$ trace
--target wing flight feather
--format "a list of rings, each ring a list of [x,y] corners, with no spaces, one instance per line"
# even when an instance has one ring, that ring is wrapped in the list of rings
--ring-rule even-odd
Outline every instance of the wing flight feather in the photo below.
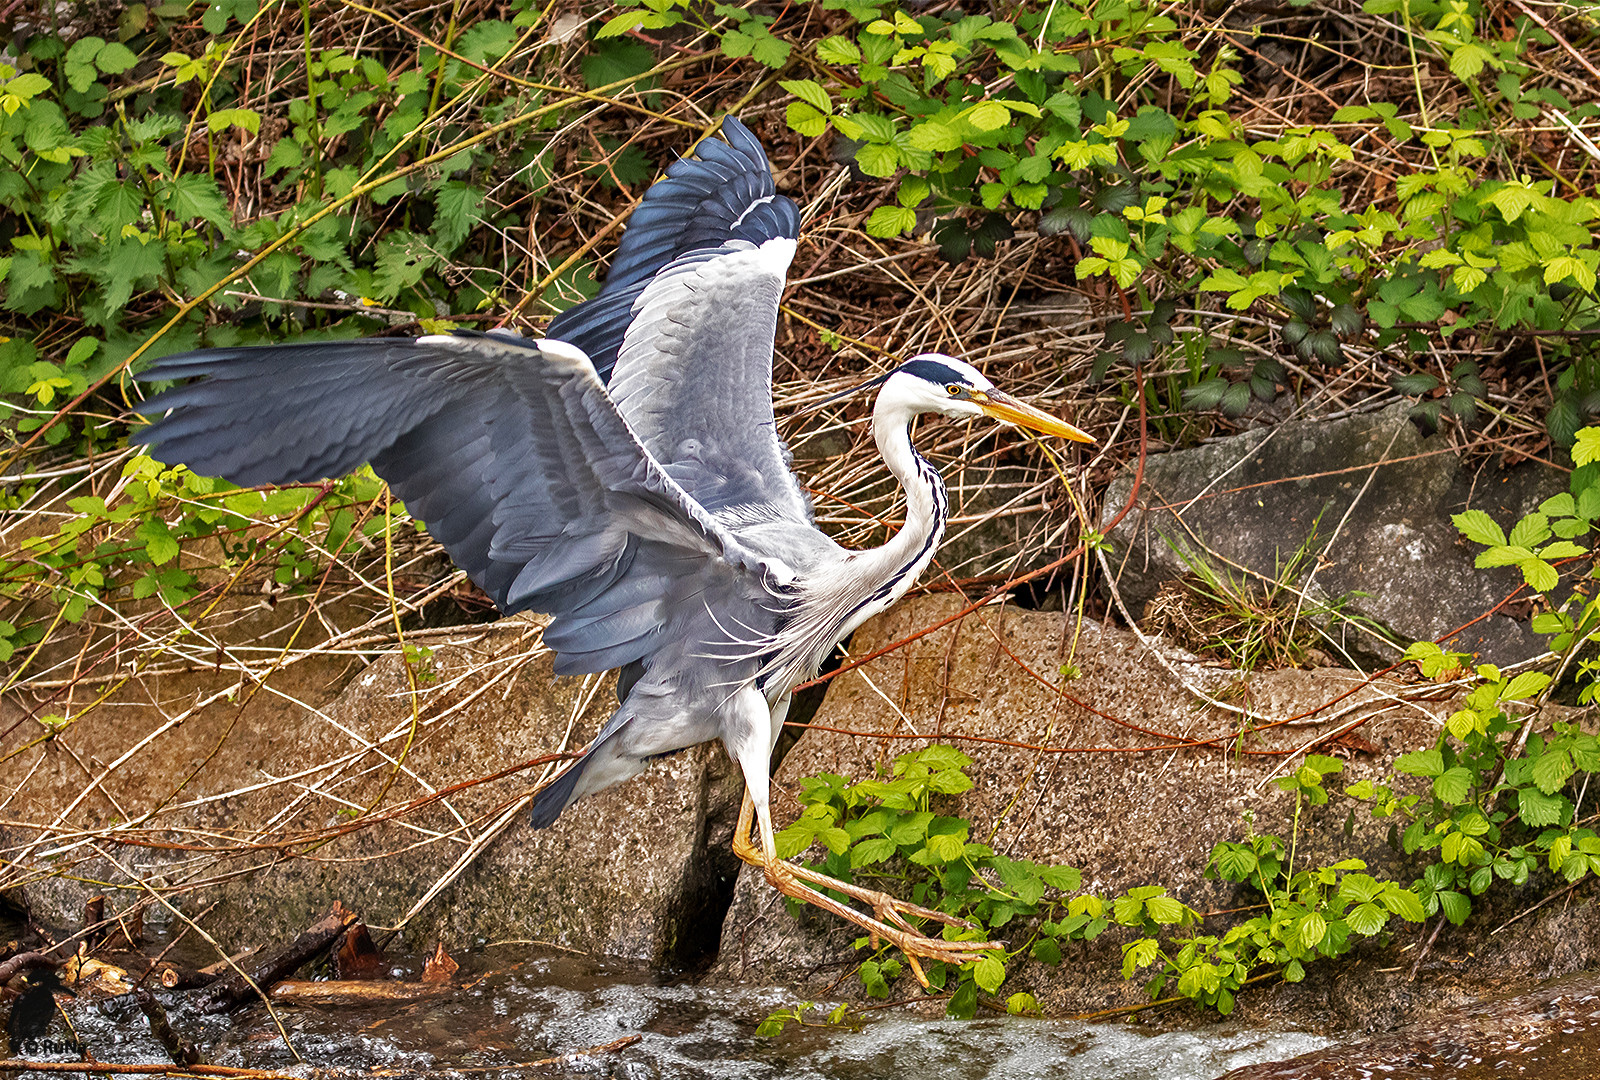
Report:
[[[795,242],[780,236],[756,246],[738,239],[679,259],[655,275],[638,300],[611,381],[611,396],[644,447],[699,503],[714,514],[737,509],[743,519],[752,511],[810,529],[810,505],[788,466],[788,452],[777,436],[771,394],[772,357],[778,307]]]
[[[697,251],[718,248],[734,238],[758,245],[774,237],[797,238],[800,214],[792,201],[777,193],[766,154],[752,133],[736,119],[726,116],[720,129],[723,140],[704,139],[691,155],[668,166],[667,177],[651,186],[630,218],[599,296],[557,314],[546,330],[547,337],[575,343],[589,355],[602,379],[609,379],[632,314],[633,305],[654,277],[674,260]]]
[[[140,407],[148,416],[171,412],[144,433],[157,458],[244,484],[305,482],[350,471],[367,460],[503,611],[538,610],[558,616],[545,633],[563,672],[601,671],[647,657],[673,628],[669,603],[711,588],[759,603],[763,580],[783,573],[746,549],[677,483],[637,440],[582,352],[563,341],[534,341],[498,334],[324,343],[217,350],[162,359],[140,377],[147,381],[201,375],[201,380],[160,393]]]

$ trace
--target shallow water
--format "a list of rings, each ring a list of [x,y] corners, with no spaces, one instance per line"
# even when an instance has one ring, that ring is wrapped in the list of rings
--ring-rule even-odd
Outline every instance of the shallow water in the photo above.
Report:
[[[360,1070],[398,1070],[391,1075],[486,1070],[552,1057],[638,1035],[640,1040],[616,1052],[567,1059],[540,1074],[642,1080],[866,1080],[905,1076],[923,1080],[1003,1080],[1044,1077],[1068,1080],[1207,1080],[1240,1066],[1284,1058],[1326,1046],[1329,1040],[1303,1032],[1260,1032],[1226,1024],[1198,1031],[1150,1033],[1122,1025],[1005,1017],[959,1021],[923,1018],[903,1009],[874,1010],[849,1026],[825,1026],[826,1006],[806,1013],[817,1026],[790,1026],[778,1037],[757,1037],[754,1029],[769,1013],[797,1005],[791,992],[775,988],[722,988],[663,981],[628,966],[568,958],[515,956],[498,949],[469,961],[461,974],[477,969],[467,988],[428,1002],[343,1008],[278,1007],[305,1065]],[[212,1064],[300,1071],[264,1008],[256,1006],[230,1019],[197,1016],[174,998],[169,1018],[180,1034],[202,1046]],[[102,1061],[161,1061],[165,1056],[136,1010],[69,1004],[79,1039]]]
[[[271,1016],[260,1004],[229,1017],[201,1016],[183,994],[161,994],[173,1027],[213,1064],[287,1071],[309,1077],[315,1068],[355,1077],[569,1076],[632,1080],[1014,1080],[1210,1080],[1241,1068],[1240,1080],[1483,1078],[1498,1077],[1581,1080],[1600,1075],[1600,974],[1582,975],[1546,984],[1518,997],[1490,1000],[1389,1035],[1335,1040],[1300,1031],[1262,1031],[1227,1022],[1166,1033],[1139,1026],[990,1016],[963,1022],[930,1017],[905,1006],[869,1010],[839,1026],[824,1023],[832,1003],[821,1003],[774,1038],[754,1034],[767,1015],[800,1004],[786,989],[714,986],[661,977],[637,966],[502,947],[464,956],[453,990],[430,1000],[333,1007],[279,1004],[276,1009],[299,1056],[287,1049]],[[142,1013],[125,997],[100,1002],[66,1001],[72,1033],[57,1020],[49,1035],[58,1052],[34,1052],[30,1057],[79,1061],[64,1044],[75,1040],[100,1062],[154,1063],[168,1060]],[[394,959],[390,975],[414,981],[421,969],[420,957]],[[625,1039],[626,1047],[586,1056],[575,1053]],[[533,1071],[516,1066],[553,1058],[561,1060]]]

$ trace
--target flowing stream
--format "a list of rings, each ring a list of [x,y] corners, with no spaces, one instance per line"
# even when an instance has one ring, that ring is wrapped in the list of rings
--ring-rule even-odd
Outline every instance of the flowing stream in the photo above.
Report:
[[[160,992],[173,1028],[212,1064],[343,1078],[561,1076],[648,1080],[1029,1080],[1213,1080],[1238,1068],[1241,1080],[1300,1080],[1306,1078],[1536,1077],[1540,1080],[1577,1080],[1600,1075],[1600,975],[1580,976],[1380,1038],[1339,1040],[1296,1030],[1259,1030],[1225,1021],[1188,1030],[1159,1031],[1136,1025],[990,1016],[956,1022],[903,1006],[863,1011],[844,1023],[828,1024],[828,1004],[812,1008],[774,1037],[757,1036],[756,1027],[771,1014],[800,1004],[789,990],[667,979],[632,965],[501,945],[466,955],[450,989],[426,1000],[331,1006],[278,1003],[275,1009],[295,1048],[287,1050],[273,1016],[259,1004],[230,1016],[201,1016],[186,995]],[[75,1042],[101,1062],[154,1063],[170,1060],[142,1014],[127,996],[99,1001],[62,999],[73,1029],[57,1019],[36,1059],[80,1060],[68,1047]],[[392,977],[414,980],[422,969],[419,956],[387,961]],[[21,1077],[57,1080],[60,1075],[29,1072]],[[1306,1053],[1311,1060],[1274,1064]]]
[[[286,1049],[267,1010],[258,1005],[232,1017],[200,1017],[176,995],[165,996],[172,1026],[213,1064],[301,1072],[308,1066],[360,1071],[387,1070],[386,1075],[497,1075],[503,1067],[555,1057],[639,1035],[637,1041],[611,1052],[572,1056],[532,1074],[627,1080],[873,1080],[903,1076],[923,1080],[1003,1080],[1045,1077],[1067,1080],[1209,1080],[1239,1066],[1281,1059],[1325,1046],[1329,1040],[1303,1032],[1265,1032],[1224,1024],[1197,1031],[1148,1033],[1131,1026],[997,1016],[966,1021],[928,1018],[904,1008],[870,1011],[854,1022],[828,1026],[826,1006],[807,1011],[808,1027],[791,1023],[777,1037],[756,1036],[756,1026],[773,1011],[797,1006],[793,993],[777,988],[728,987],[663,980],[628,965],[500,948],[462,958],[466,987],[427,1001],[339,1007],[276,1006],[303,1064]],[[114,1000],[103,1005],[67,1002],[76,1037],[96,1060],[111,1062],[167,1061],[143,1016],[129,1003]],[[51,1037],[66,1036],[59,1020]]]

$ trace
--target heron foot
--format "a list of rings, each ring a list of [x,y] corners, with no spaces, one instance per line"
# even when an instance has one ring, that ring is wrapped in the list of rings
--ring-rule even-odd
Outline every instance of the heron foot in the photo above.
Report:
[[[751,842],[750,829],[753,806],[747,795],[733,842],[734,853],[744,862],[761,868],[768,883],[782,894],[827,911],[867,931],[874,949],[884,941],[898,948],[906,958],[914,976],[925,989],[931,986],[918,959],[958,964],[977,959],[1004,946],[998,942],[949,941],[924,935],[905,916],[933,920],[959,928],[972,928],[971,922],[894,897],[881,891],[864,888],[777,858],[769,845],[770,825],[766,823],[761,848]],[[813,886],[836,891],[872,908],[872,916],[829,896]]]
[[[866,930],[875,949],[885,940],[903,953],[914,975],[925,989],[930,985],[918,958],[957,964],[980,959],[988,952],[1004,948],[1000,942],[951,941],[924,935],[908,922],[902,914],[935,919],[949,925],[971,927],[967,921],[901,900],[881,891],[866,889],[781,860],[763,864],[766,880],[782,894],[822,908]],[[825,888],[835,889],[873,908],[873,917],[803,883],[800,878]]]

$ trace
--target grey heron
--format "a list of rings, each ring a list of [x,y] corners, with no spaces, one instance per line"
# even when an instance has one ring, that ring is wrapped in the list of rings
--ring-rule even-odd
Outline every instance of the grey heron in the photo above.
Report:
[[[886,466],[905,489],[905,524],[885,545],[848,551],[819,530],[776,430],[771,385],[776,320],[801,220],[793,201],[777,193],[762,146],[742,124],[727,117],[722,141],[708,139],[650,189],[632,217],[600,295],[555,317],[542,340],[499,331],[216,349],[162,358],[140,376],[146,380],[197,379],[153,396],[139,411],[162,418],[142,434],[159,459],[243,485],[299,483],[347,473],[367,461],[503,613],[531,610],[555,616],[543,634],[562,675],[621,669],[618,708],[581,757],[537,794],[531,823],[548,827],[572,802],[640,773],[652,757],[718,738],[744,774],[746,792],[734,847],[781,891],[834,912],[903,949],[920,979],[916,956],[959,962],[979,955],[974,945],[924,936],[905,917],[959,921],[778,859],[769,804],[769,762],[796,685],[813,677],[838,642],[903,596],[932,560],[944,530],[947,502],[940,474],[912,446],[909,427],[919,414],[988,417],[1068,439],[1093,441],[1077,428],[1004,394],[973,366],[947,355],[920,354],[863,386],[878,388],[871,429]],[[835,889],[874,908],[871,916],[810,887]]]

